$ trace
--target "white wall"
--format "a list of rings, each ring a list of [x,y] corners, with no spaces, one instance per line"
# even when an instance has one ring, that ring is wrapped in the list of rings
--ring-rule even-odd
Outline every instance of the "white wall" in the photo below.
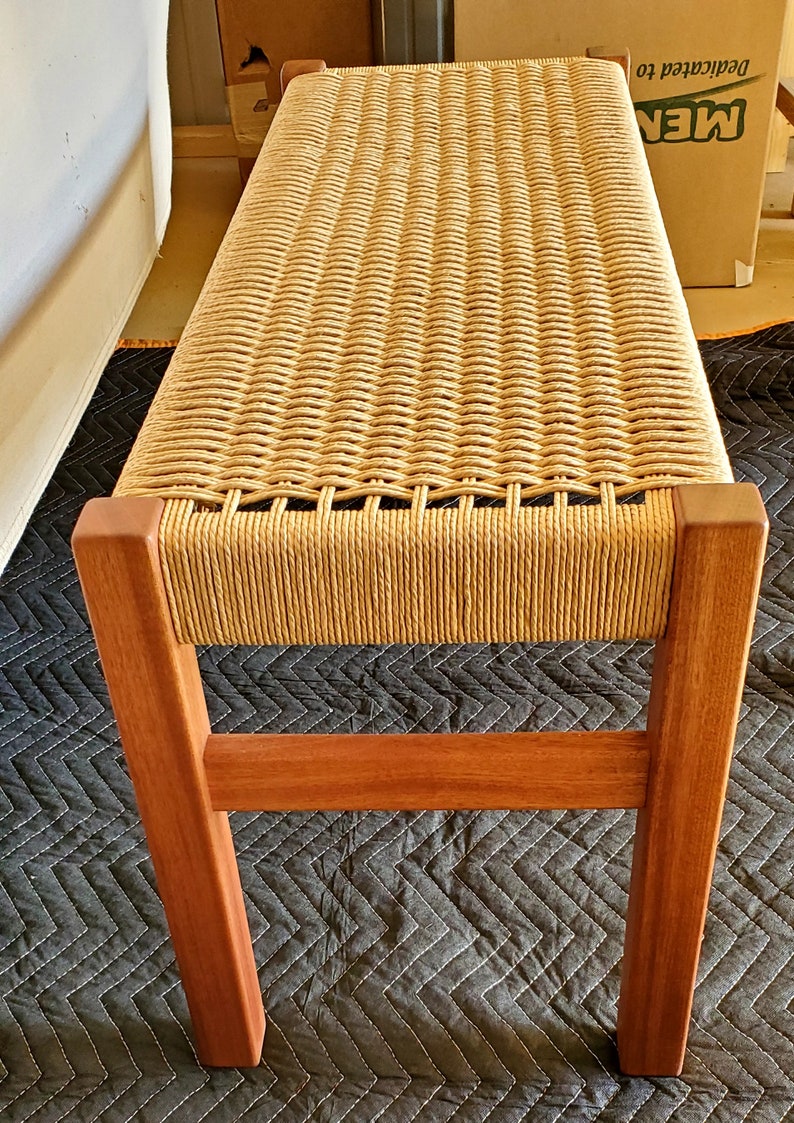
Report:
[[[156,227],[161,232],[167,218],[170,181],[170,125],[165,67],[167,0],[5,0],[0,6],[0,93],[3,125],[0,129],[0,217],[4,234],[0,244],[0,338],[7,332],[77,242],[117,178],[147,125],[153,154]]]
[[[171,148],[166,63],[167,0],[1,0],[0,7],[0,285],[0,433],[0,567],[6,561],[75,426],[113,347],[161,242],[170,208]]]

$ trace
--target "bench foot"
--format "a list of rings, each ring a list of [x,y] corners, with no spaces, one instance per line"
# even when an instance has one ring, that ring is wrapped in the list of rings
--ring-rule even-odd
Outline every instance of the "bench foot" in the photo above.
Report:
[[[677,1075],[682,1068],[703,929],[754,618],[767,533],[766,517],[758,491],[752,484],[689,485],[676,489],[677,547],[668,626],[665,637],[657,643],[648,719],[650,769],[646,806],[638,812],[618,1018],[618,1046],[621,1069],[631,1075]]]
[[[159,499],[129,497],[92,500],[84,509],[74,533],[73,546],[82,585],[148,842],[194,1027],[199,1060],[208,1066],[255,1066],[260,1061],[265,1021],[248,925],[227,815],[212,809],[202,760],[210,726],[194,648],[176,642],[158,560],[158,530],[163,504]]]

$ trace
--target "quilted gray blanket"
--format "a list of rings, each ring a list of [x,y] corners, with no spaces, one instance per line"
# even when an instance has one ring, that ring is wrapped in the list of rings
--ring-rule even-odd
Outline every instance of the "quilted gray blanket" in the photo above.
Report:
[[[620,1077],[612,1040],[633,825],[629,812],[274,814],[232,816],[268,1020],[264,1060],[257,1070],[206,1071],[196,1065],[183,995],[68,547],[71,528],[85,499],[109,491],[171,352],[119,351],[0,583],[0,916],[0,1105],[3,1120],[144,1120],[380,1121],[743,1120],[771,1123],[794,1115],[794,923],[792,741],[794,707],[794,324],[702,346],[735,473],[760,485],[772,520],[769,556],[705,937],[687,1064],[681,1079],[651,1080]],[[643,725],[651,651],[647,644],[538,646],[210,649],[201,656],[211,712],[218,730],[349,731],[622,728]]]

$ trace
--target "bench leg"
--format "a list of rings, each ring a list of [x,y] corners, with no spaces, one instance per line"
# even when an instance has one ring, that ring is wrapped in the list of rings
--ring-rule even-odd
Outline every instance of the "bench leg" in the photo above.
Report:
[[[158,557],[158,528],[163,506],[159,499],[129,497],[91,500],[82,513],[72,539],[76,561],[149,846],[193,1022],[200,1062],[215,1066],[251,1066],[259,1064],[264,1031],[264,1016],[240,882],[227,815],[212,809],[202,761],[209,725],[194,647],[177,643],[171,622]]]
[[[685,486],[676,490],[677,550],[667,634],[657,644],[648,719],[651,759],[646,806],[638,812],[618,1019],[618,1048],[622,1071],[635,1075],[677,1075],[682,1067],[707,904],[758,592],[767,532],[766,516],[757,490],[751,483]]]

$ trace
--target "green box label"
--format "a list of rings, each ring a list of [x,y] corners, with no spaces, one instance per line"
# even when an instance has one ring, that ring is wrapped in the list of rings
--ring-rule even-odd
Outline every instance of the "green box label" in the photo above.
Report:
[[[646,144],[671,143],[706,143],[710,141],[727,142],[739,140],[744,133],[747,102],[743,97],[716,97],[761,80],[762,74],[711,88],[649,100],[634,101],[634,106],[642,137]],[[650,76],[649,68],[656,70],[654,64],[645,64],[637,69],[638,76]],[[659,71],[664,76],[665,67],[674,66],[688,67],[695,64],[663,64]],[[736,65],[746,69],[745,62]]]

